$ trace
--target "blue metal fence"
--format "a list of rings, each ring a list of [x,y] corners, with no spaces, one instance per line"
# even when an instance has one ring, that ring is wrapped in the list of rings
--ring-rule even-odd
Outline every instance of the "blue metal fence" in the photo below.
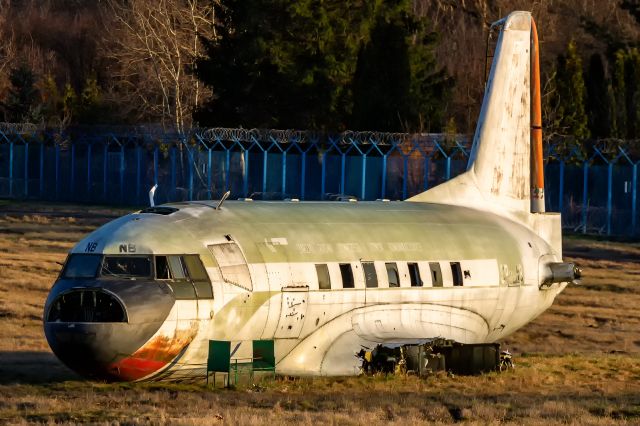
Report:
[[[257,199],[298,198],[304,200],[334,199],[343,193],[364,200],[381,198],[404,199],[449,179],[465,170],[469,152],[469,143],[463,136],[449,137],[439,134],[413,134],[362,132],[346,132],[335,136],[301,131],[257,130],[215,128],[195,131],[187,136],[166,133],[150,128],[73,129],[65,133],[39,130],[33,126],[0,124],[0,197],[9,198],[140,206],[147,204],[147,191],[157,183],[156,202],[215,199],[229,189],[234,197],[251,197]],[[547,210],[563,212],[563,226],[580,232],[613,235],[638,235],[637,203],[638,163],[630,148],[621,142],[601,141],[587,150],[562,143],[546,146],[546,188]]]

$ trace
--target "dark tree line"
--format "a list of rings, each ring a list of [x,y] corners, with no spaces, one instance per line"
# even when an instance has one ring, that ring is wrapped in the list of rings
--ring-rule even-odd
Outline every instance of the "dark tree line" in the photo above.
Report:
[[[262,0],[251,2],[239,0],[222,0],[217,10],[217,39],[206,41],[207,57],[197,63],[197,70],[199,78],[212,89],[213,97],[196,112],[196,120],[202,125],[319,129],[324,130],[360,129],[390,131],[440,130],[447,107],[451,80],[435,61],[433,48],[437,40],[424,18],[418,18],[411,11],[412,2],[408,0],[348,1],[301,1],[292,3],[280,0]]]

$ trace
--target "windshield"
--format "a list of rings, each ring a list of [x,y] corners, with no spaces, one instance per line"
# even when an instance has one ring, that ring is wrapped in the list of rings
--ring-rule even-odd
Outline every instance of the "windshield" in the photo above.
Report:
[[[66,278],[92,278],[96,276],[97,272],[102,256],[95,254],[71,254],[69,257],[65,266],[63,277]]]
[[[136,256],[105,256],[101,271],[101,276],[133,277],[142,277],[146,278],[151,276],[151,261],[150,257]]]

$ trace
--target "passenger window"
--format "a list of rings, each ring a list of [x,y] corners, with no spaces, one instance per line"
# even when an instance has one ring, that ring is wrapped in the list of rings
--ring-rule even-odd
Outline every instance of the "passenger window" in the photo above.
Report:
[[[450,264],[452,273],[453,281],[453,285],[456,286],[462,286],[463,284],[463,277],[460,264],[459,262],[451,262]]]
[[[331,285],[329,272],[327,264],[316,264],[316,269],[318,281],[319,289],[326,290],[331,289]]]
[[[176,280],[183,280],[187,278],[186,274],[182,260],[180,256],[167,256],[167,258],[171,272],[172,278]]]
[[[188,272],[191,279],[195,281],[208,281],[209,279],[208,275],[202,263],[197,255],[184,255],[184,262]]]
[[[385,264],[387,272],[389,287],[398,287],[400,286],[399,275],[397,266],[395,262],[391,262],[393,263],[387,263]]]
[[[346,263],[347,264],[341,264],[339,265],[342,278],[342,287],[345,288],[354,288],[354,279],[352,269],[350,264]]]
[[[414,287],[422,287],[423,283],[421,279],[419,268],[417,263],[408,263],[408,267],[409,271],[411,286]]]
[[[374,263],[372,262],[363,262],[362,265],[364,273],[366,285],[367,288],[373,288],[378,287],[378,283],[377,276]]]
[[[156,256],[155,259],[156,278],[160,280],[167,280],[172,278],[166,256]]]
[[[198,255],[184,255],[183,260],[191,279],[197,295],[198,299],[209,299],[213,298],[213,294],[210,280],[206,271]]]
[[[429,265],[432,277],[433,287],[442,287],[443,285],[442,275],[441,271],[440,264],[436,262],[430,262]]]

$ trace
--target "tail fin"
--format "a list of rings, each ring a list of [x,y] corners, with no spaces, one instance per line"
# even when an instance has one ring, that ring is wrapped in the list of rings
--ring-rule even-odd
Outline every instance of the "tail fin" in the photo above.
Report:
[[[533,114],[535,124],[532,129],[531,89],[532,77],[532,64],[537,67],[537,52],[532,56],[532,47],[537,48],[537,43],[532,43],[532,36],[538,39],[530,12],[513,12],[506,18],[494,24],[502,27],[500,32],[475,134],[467,171],[453,179],[425,192],[412,197],[407,201],[426,202],[460,205],[491,211],[529,222],[529,213],[543,211],[541,176],[541,134],[539,114]],[[536,156],[531,156],[532,141],[535,137]],[[537,77],[539,86],[538,73],[533,73],[535,87]],[[534,98],[539,110],[539,100]],[[532,193],[536,199],[532,201]],[[532,181],[535,187],[532,191]]]

